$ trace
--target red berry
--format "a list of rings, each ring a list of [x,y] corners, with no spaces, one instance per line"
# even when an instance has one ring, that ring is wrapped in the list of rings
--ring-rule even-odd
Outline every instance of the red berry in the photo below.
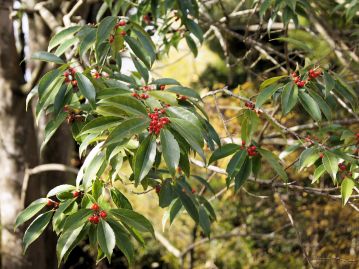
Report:
[[[156,185],[155,188],[156,193],[159,193],[161,190],[161,185]]]
[[[193,187],[191,191],[193,195],[195,192],[196,194],[196,191]]]
[[[77,87],[78,83],[77,80],[73,80],[72,82],[71,80],[71,83],[73,87]]]
[[[241,144],[242,142],[242,146],[245,146],[246,142],[245,140],[242,140]]]
[[[49,207],[54,205],[54,202],[52,200],[48,199],[47,204],[48,208]]]
[[[109,43],[113,43],[114,41],[114,35],[110,35],[109,39]]]
[[[292,77],[297,77],[297,73],[296,72],[292,72],[291,76],[292,74]]]
[[[165,90],[166,85],[165,87],[165,85],[160,85],[160,90],[163,90],[161,91]]]
[[[118,22],[118,25],[122,27],[126,25],[126,21],[122,20]]]
[[[98,211],[100,209],[99,205],[95,203],[95,204],[92,205],[90,209],[96,211]]]
[[[80,192],[78,191],[74,191],[73,193],[73,197],[78,197],[80,194]]]
[[[75,75],[76,71],[75,69],[70,67],[69,69],[68,69],[71,74],[71,75]]]
[[[125,30],[123,30],[123,32],[122,30],[120,34],[123,36],[126,36],[127,34]]]
[[[254,145],[249,148],[253,151],[255,151],[256,150],[256,146]]]
[[[97,224],[99,223],[99,216],[95,215],[92,217],[92,223]]]
[[[346,165],[342,164],[344,163],[339,163],[341,164],[338,164],[338,166],[342,172],[343,171],[346,170]]]
[[[88,219],[88,221],[92,223],[93,221],[93,216],[90,216]]]
[[[319,154],[319,158],[323,159],[322,158],[325,156],[323,155],[325,154],[321,153]]]
[[[65,71],[64,74],[65,77],[67,77],[71,74],[67,71]]]
[[[106,218],[107,217],[107,213],[105,211],[101,211],[99,214],[100,217],[102,218]]]

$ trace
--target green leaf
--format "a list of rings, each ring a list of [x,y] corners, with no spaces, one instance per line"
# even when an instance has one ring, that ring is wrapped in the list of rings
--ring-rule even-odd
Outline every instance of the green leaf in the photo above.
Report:
[[[92,215],[93,213],[93,211],[89,209],[81,208],[83,209],[80,209],[75,213],[71,215],[67,218],[63,228],[64,231],[71,230],[75,229],[81,226],[86,222],[88,221],[88,217]]]
[[[126,42],[129,46],[134,54],[145,64],[148,69],[152,68],[151,67],[151,63],[150,65],[149,59],[146,54],[142,49],[137,40],[129,36],[125,36],[124,38]]]
[[[47,124],[45,128],[45,138],[41,145],[40,151],[41,153],[50,139],[55,133],[57,129],[58,129],[65,119],[68,113],[62,112],[54,119]]]
[[[38,51],[40,52],[34,52],[36,53],[32,54],[31,59],[36,60],[44,61],[46,62],[50,62],[58,64],[63,64],[65,63],[62,59],[51,53],[43,51]]]
[[[180,83],[176,80],[171,78],[160,78],[162,79],[157,79],[151,82],[151,84],[160,85],[179,85],[180,87]]]
[[[122,252],[126,257],[130,265],[133,263],[134,255],[134,250],[130,238],[128,234],[124,229],[122,225],[121,225],[117,222],[109,219],[108,222],[113,230],[115,234],[116,240],[116,245]]]
[[[330,93],[330,91],[334,89],[335,85],[336,84],[334,79],[327,73],[329,72],[323,71],[323,74],[325,86],[325,92],[327,97]]]
[[[134,211],[128,209],[124,209],[120,208],[122,209],[112,209],[108,212],[114,218],[121,221],[123,223],[135,228],[136,229],[143,232],[148,232],[152,234],[154,237],[154,230],[152,225],[150,221],[142,215]]]
[[[278,84],[273,84],[267,87],[262,91],[261,91],[257,97],[256,102],[256,107],[258,108],[262,106],[278,89],[281,86]]]
[[[56,49],[55,54],[55,55],[59,57],[65,52],[72,46],[76,44],[78,42],[78,38],[72,38],[67,40],[66,40]]]
[[[318,105],[311,96],[304,92],[302,92],[299,94],[299,98],[300,102],[304,108],[312,118],[316,121],[321,121],[322,117],[321,118],[321,113],[320,109]]]
[[[330,152],[327,151],[323,153],[324,156],[322,160],[324,166],[326,170],[332,178],[334,183],[335,181],[336,183],[336,175],[338,171],[338,160],[334,154]]]
[[[313,184],[314,183],[322,176],[325,171],[326,170],[324,165],[322,164],[319,166],[318,166],[314,172],[313,179],[311,183]]]
[[[161,185],[161,188],[159,194],[159,206],[162,208],[169,206],[173,200],[174,199],[176,198],[172,184],[170,179],[166,179]]]
[[[259,14],[261,18],[262,18],[265,13],[269,8],[271,4],[272,0],[264,0],[262,4],[260,5]]]
[[[202,44],[203,40],[203,32],[202,30],[197,23],[190,19],[186,19],[185,23],[187,27],[187,28]]]
[[[154,163],[156,155],[156,139],[151,135],[149,135],[140,145],[138,149],[135,154],[133,161],[133,168],[134,172],[135,186],[139,186],[138,185],[148,173],[151,169]]]
[[[75,75],[77,82],[78,82],[78,86],[81,92],[89,101],[93,108],[94,106],[95,108],[96,98],[96,91],[92,83],[86,76],[81,73],[77,72]]]
[[[203,139],[200,131],[198,127],[189,122],[182,119],[172,118],[171,117],[171,122],[170,124],[189,144],[193,150],[194,150],[202,157],[203,161],[207,161],[205,156],[202,148],[203,146]]]
[[[66,255],[73,245],[77,243],[78,241],[79,236],[85,225],[86,224],[84,224],[79,227],[75,229],[72,229],[68,230],[62,234],[59,238],[56,246],[56,250],[59,266],[64,256]]]
[[[247,153],[245,150],[241,150],[234,154],[233,156],[229,162],[227,166],[226,171],[228,175],[229,180],[230,179],[236,176],[241,169],[247,158]],[[228,183],[227,186],[228,188]]]
[[[116,96],[104,99],[99,101],[98,104],[101,105],[110,105],[120,109],[124,111],[126,114],[131,115],[147,115],[146,107],[139,101],[131,96],[122,95],[120,96]]]
[[[133,135],[141,133],[144,130],[148,127],[149,123],[149,122],[148,118],[141,117],[141,118],[137,117],[139,118],[131,118],[126,120],[122,122],[111,132],[106,141],[104,144],[108,146],[115,143],[121,142],[123,139],[132,137]]]
[[[192,52],[195,57],[197,57],[198,53],[198,49],[196,44],[193,39],[192,39],[190,35],[186,34],[188,35],[185,35],[185,39],[187,43],[188,46]]]
[[[81,58],[82,58],[95,42],[96,40],[96,31],[95,29],[91,29],[88,33],[84,38],[80,44],[79,47],[79,54]]]
[[[26,98],[26,111],[28,111],[28,107],[30,102],[34,96],[38,95],[38,86],[35,86],[28,94]]]
[[[191,123],[197,127],[201,126],[201,123],[198,118],[194,113],[189,110],[179,106],[177,107],[169,107],[167,110],[166,114],[171,118],[177,118],[182,119]]]
[[[176,96],[175,94],[167,91],[163,91],[159,90],[160,91],[155,91],[151,90],[153,91],[148,92],[149,95],[156,98],[157,99],[167,104],[169,104],[173,106],[175,106],[177,105],[177,101]]]
[[[49,211],[47,212],[42,214],[37,217],[29,226],[25,232],[23,237],[23,241],[24,253],[25,253],[29,245],[35,241],[43,232],[49,223],[51,219],[53,212],[54,211]]]
[[[110,16],[108,16],[101,21],[98,27],[96,35],[96,46],[104,42],[106,42],[110,35],[113,30],[116,23],[116,17]]]
[[[111,257],[116,244],[116,239],[115,234],[111,227],[107,222],[102,219],[101,219],[98,225],[97,226],[97,237],[99,245],[101,249],[105,254],[109,262],[111,262]]]
[[[353,191],[353,189],[355,186],[355,182],[351,179],[346,177],[342,182],[341,187],[341,193],[343,205],[345,205],[348,201]]]
[[[142,46],[146,51],[150,57],[151,58],[151,62],[153,65],[153,63],[156,59],[156,48],[151,38],[145,30],[140,26],[136,24],[132,24],[134,25],[133,30],[135,34],[136,34],[142,45]]]
[[[102,195],[103,191],[103,187],[104,185],[102,180],[98,179],[97,179],[93,182],[92,187],[92,195],[97,202],[99,198]]]
[[[176,191],[181,202],[188,213],[196,223],[197,222],[199,221],[199,214],[198,209],[195,204],[194,202],[188,194],[183,191],[181,186],[178,183],[176,190]]]
[[[299,172],[303,169],[310,166],[314,164],[319,157],[318,151],[317,149],[312,147],[313,148],[308,148],[304,150],[301,154],[299,158],[298,168]]]
[[[281,100],[282,110],[284,115],[288,114],[294,107],[297,103],[298,101],[298,89],[297,85],[293,85],[293,83],[289,83],[285,85],[281,96]]]
[[[206,236],[209,237],[211,230],[211,223],[208,215],[204,207],[202,206],[203,205],[199,206],[199,224],[201,227]]]
[[[193,175],[192,178],[196,179],[198,181],[205,187],[214,194],[215,194],[215,192],[211,185],[210,185],[208,181],[201,177],[196,175]]]
[[[239,150],[240,150],[240,146],[236,144],[232,143],[228,143],[216,149],[211,156],[209,160],[208,164],[210,164],[218,160],[226,157],[234,153]]]
[[[282,76],[278,76],[270,78],[264,81],[260,84],[260,90],[262,90],[273,84],[283,78],[288,77],[287,75],[280,75]]]
[[[235,191],[238,191],[241,187],[246,181],[249,177],[252,171],[252,159],[251,159],[247,157],[244,162],[239,171],[235,177]]]
[[[112,200],[117,207],[122,208],[128,209],[132,210],[132,208],[131,204],[125,195],[120,192],[120,191],[115,188],[111,188],[110,192]]]
[[[84,126],[81,130],[81,135],[86,134],[96,133],[100,133],[104,131],[117,125],[119,125],[118,124],[120,120],[118,117],[114,117],[108,116],[110,117],[102,117],[96,118],[93,120],[92,120],[86,124]]]
[[[40,198],[32,202],[27,208],[20,212],[16,218],[15,222],[15,226],[14,229],[16,229],[16,228],[30,219],[43,209],[46,206],[48,199],[44,198]]]
[[[170,224],[172,224],[175,218],[178,214],[180,211],[182,207],[182,203],[180,199],[178,198],[174,200],[173,200],[170,206],[169,207],[169,214]]]
[[[81,26],[71,26],[69,27],[64,29],[55,34],[51,39],[49,43],[48,50],[49,51],[50,51],[57,46],[64,42],[64,40],[65,40],[72,36],[81,29]]]
[[[163,157],[170,172],[173,177],[175,176],[177,167],[178,167],[180,158],[180,148],[177,141],[175,139],[171,132],[165,129],[162,129],[160,133],[160,141],[161,141]]]
[[[171,92],[182,95],[194,98],[198,100],[201,100],[201,98],[199,94],[197,92],[190,88],[181,86],[175,86],[170,88],[169,88],[165,91]]]
[[[57,233],[59,233],[62,227],[61,226],[62,222],[64,219],[64,214],[63,214],[65,211],[73,206],[76,200],[76,198],[72,198],[74,199],[69,199],[64,202],[62,202],[56,211],[54,215],[52,220],[53,230]]]
[[[149,78],[149,73],[146,67],[142,65],[143,64],[139,61],[138,61],[137,57],[132,54],[131,53],[131,58],[134,64],[136,69],[141,76],[144,80],[147,85]]]
[[[271,166],[278,174],[283,180],[287,181],[288,179],[288,177],[285,171],[279,161],[278,157],[271,152],[270,151],[258,148],[257,149],[257,150],[261,155]]]
[[[47,197],[49,197],[57,195],[59,193],[63,192],[67,192],[75,190],[76,188],[75,186],[68,184],[64,184],[57,186],[52,189],[48,192]]]
[[[332,118],[332,114],[331,109],[330,107],[320,95],[315,92],[311,90],[310,89],[310,94],[311,96],[318,105],[320,109],[323,113],[327,120],[331,120]]]

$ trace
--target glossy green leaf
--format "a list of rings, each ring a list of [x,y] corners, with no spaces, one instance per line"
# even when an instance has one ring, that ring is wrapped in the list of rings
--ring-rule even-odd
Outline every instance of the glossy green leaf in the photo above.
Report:
[[[175,218],[178,214],[180,211],[182,207],[182,203],[180,199],[178,197],[177,199],[172,201],[171,205],[169,207],[169,214],[170,224],[172,224]]]
[[[147,69],[147,67],[143,66],[141,62],[137,59],[137,57],[132,54],[131,53],[131,58],[134,64],[136,69],[140,75],[144,80],[146,84],[148,83],[149,79],[149,73]]]
[[[144,232],[148,232],[152,234],[154,237],[154,230],[152,225],[151,222],[142,215],[134,211],[128,209],[124,209],[123,208],[119,209],[110,209],[109,214],[114,218],[121,221],[121,222],[131,226],[140,231]]]
[[[197,92],[190,88],[181,86],[173,86],[175,87],[168,88],[166,91],[175,93],[180,95],[184,95],[185,96],[194,98],[198,100],[201,100],[201,98],[199,94]]]
[[[173,200],[174,199],[176,198],[175,192],[170,179],[166,179],[161,185],[161,188],[159,194],[159,206],[163,208],[169,206]]]
[[[179,85],[180,87],[180,83],[176,80],[171,78],[159,78],[161,79],[157,79],[151,82],[151,84],[160,85]]]
[[[64,121],[68,113],[62,112],[54,119],[47,124],[45,128],[45,139],[42,143],[41,145],[40,152],[42,152],[45,147],[50,139],[55,133],[56,131]]]
[[[271,152],[267,150],[257,148],[257,150],[261,155],[271,166],[283,180],[287,181],[288,179],[288,177],[283,167],[280,163],[278,157]]]
[[[235,191],[238,191],[243,185],[249,177],[252,171],[252,159],[251,159],[247,157],[244,162],[239,171],[236,175],[235,178],[235,188],[234,186]]]
[[[177,167],[178,167],[180,158],[180,149],[178,143],[175,139],[171,132],[165,129],[162,129],[160,133],[160,141],[161,141],[163,157],[170,172],[172,176],[175,176]]]
[[[321,121],[322,118],[320,109],[318,105],[311,96],[304,92],[300,92],[302,93],[299,93],[299,98],[300,102],[304,108],[312,118],[316,121]]]
[[[325,92],[327,97],[334,88],[335,86],[335,80],[327,73],[329,72],[323,71],[323,74],[325,86]]]
[[[122,208],[128,209],[132,210],[132,208],[131,204],[125,195],[120,192],[120,191],[115,188],[111,188],[110,192],[112,200],[117,207]]]
[[[352,193],[355,186],[355,182],[351,179],[347,177],[342,181],[341,188],[341,190],[342,202],[344,206],[348,201]]]
[[[115,234],[111,226],[104,220],[102,218],[97,226],[97,238],[99,245],[101,249],[105,254],[109,262],[111,261],[111,257],[116,244],[116,239]]]
[[[86,134],[96,133],[100,133],[110,128],[114,127],[119,124],[120,120],[118,117],[100,117],[93,120],[92,120],[85,125],[84,126],[81,130],[81,135]]]
[[[228,143],[216,149],[211,156],[209,160],[208,164],[210,164],[218,160],[226,157],[234,153],[239,150],[240,150],[240,146],[236,144],[232,143]]]
[[[310,95],[318,105],[320,109],[323,113],[327,120],[331,120],[332,118],[332,112],[330,107],[327,103],[320,95],[315,92],[311,90],[310,93]]]
[[[226,171],[228,175],[228,178],[232,178],[236,176],[241,169],[247,158],[247,153],[245,150],[241,150],[234,154],[233,156],[229,162],[227,166]]]
[[[137,186],[145,177],[148,174],[152,167],[154,163],[156,155],[156,142],[155,138],[151,135],[149,135],[140,145],[140,146],[136,152],[133,161],[133,169],[135,182],[135,186]]]
[[[124,121],[119,124],[110,134],[105,143],[107,146],[112,144],[115,143],[121,142],[123,139],[132,137],[133,135],[141,133],[144,130],[149,126],[149,122],[148,118],[140,117],[136,118],[131,118]]]
[[[61,184],[63,185],[59,185],[55,187],[48,192],[47,197],[55,196],[56,195],[59,193],[64,192],[69,192],[75,190],[76,188],[75,186],[68,184]]]
[[[58,262],[60,264],[63,258],[69,250],[74,244],[78,242],[78,240],[79,236],[85,225],[86,224],[82,224],[81,226],[75,229],[72,229],[68,230],[62,234],[59,238],[56,246],[56,250]]]
[[[59,57],[78,42],[78,39],[76,38],[71,38],[66,40],[62,43],[60,45],[56,50],[54,54]]]
[[[329,175],[331,176],[334,182],[336,182],[336,175],[338,171],[338,160],[334,154],[328,151],[323,153],[324,156],[322,160],[324,166]]]
[[[134,54],[143,62],[148,69],[152,68],[151,67],[150,63],[149,58],[146,54],[142,49],[137,40],[129,36],[125,36],[124,38],[126,42],[129,46]]]
[[[95,29],[91,29],[84,38],[81,42],[79,46],[79,54],[81,58],[84,57],[84,56],[91,47],[91,46],[95,44],[96,38],[96,31]]]
[[[260,84],[260,90],[262,90],[275,83],[278,81],[283,78],[288,77],[287,75],[282,75],[280,76],[272,77],[264,81]]]
[[[95,107],[96,99],[96,91],[94,86],[90,80],[84,75],[81,73],[77,72],[75,75],[76,79],[77,80],[79,89],[83,95],[87,98],[92,106],[93,107]]]
[[[53,211],[49,211],[47,212],[42,214],[37,217],[29,226],[25,232],[23,238],[23,243],[24,251],[25,253],[29,245],[35,241],[43,232],[46,228],[50,221],[53,213]]]
[[[185,22],[188,30],[202,43],[203,41],[203,32],[199,25],[197,23],[190,19],[187,19]]]
[[[109,37],[114,28],[117,19],[113,16],[108,16],[101,21],[97,29],[96,38],[96,43],[99,44],[106,41]]]
[[[99,101],[98,104],[101,105],[108,105],[113,106],[122,110],[127,114],[130,115],[147,115],[146,107],[139,101],[131,96],[122,95],[120,96],[116,96],[104,99]]]
[[[197,222],[199,221],[199,214],[198,209],[195,204],[191,197],[184,192],[181,186],[178,185],[176,189],[178,196],[182,204],[188,213],[196,223]]]
[[[151,96],[167,104],[169,104],[173,106],[175,106],[177,105],[177,101],[176,96],[175,94],[167,91],[163,91],[157,90],[159,91],[152,91],[148,92],[149,96]]]
[[[89,209],[81,208],[83,209],[80,209],[75,213],[69,216],[66,220],[64,227],[64,231],[71,230],[75,229],[81,226],[86,222],[88,221],[88,217],[92,215],[93,213],[93,211]]]
[[[190,35],[186,34],[188,35],[185,35],[185,39],[187,43],[188,46],[192,52],[195,57],[197,57],[198,53],[198,49],[196,44],[193,39],[192,39]]]
[[[15,221],[15,225],[14,229],[16,229],[16,228],[30,219],[43,209],[46,206],[48,199],[45,198],[41,198],[34,201],[26,208],[18,214]]]
[[[277,84],[272,84],[261,91],[257,97],[256,102],[256,107],[258,108],[262,106],[278,89],[281,86]]]
[[[171,122],[170,125],[188,142],[192,149],[196,151],[202,158],[206,162],[206,158],[202,149],[203,145],[203,139],[200,131],[197,126],[196,126],[189,122],[184,120],[175,118],[171,118]]]
[[[314,164],[319,157],[318,150],[315,148],[311,147],[304,150],[301,154],[299,158],[298,167],[299,172],[303,169],[310,166]]]
[[[50,41],[48,47],[48,51],[52,50],[54,48],[62,43],[70,37],[71,37],[77,32],[81,29],[81,26],[70,26],[60,31],[53,36]]]
[[[65,63],[62,59],[51,53],[43,51],[39,51],[32,54],[31,59],[36,60],[38,60],[53,63],[59,64],[63,64]]]
[[[287,83],[289,84],[286,84],[283,90],[281,97],[281,102],[282,110],[284,115],[288,114],[294,107],[297,104],[298,100],[298,86],[291,83]]]
[[[199,224],[206,236],[209,236],[211,231],[211,223],[208,215],[204,207],[203,206],[199,206]]]
[[[313,184],[314,183],[323,175],[326,170],[324,165],[322,164],[316,168],[314,172],[313,178],[311,183]]]

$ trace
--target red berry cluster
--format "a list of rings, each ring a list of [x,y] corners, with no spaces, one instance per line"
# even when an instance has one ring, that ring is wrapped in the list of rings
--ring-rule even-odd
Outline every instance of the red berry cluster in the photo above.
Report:
[[[317,77],[322,75],[322,72],[319,70],[310,69],[308,73],[308,80],[317,78]]]
[[[300,88],[302,88],[306,85],[307,81],[305,80],[301,80],[300,76],[298,76],[296,72],[293,72],[292,75],[294,83]]]
[[[246,101],[245,103],[245,107],[250,108],[248,109],[254,110],[255,106],[255,104],[249,101]]]
[[[76,198],[80,196],[81,194],[81,192],[76,190],[77,191],[73,191],[73,193],[72,193],[74,198]]]
[[[256,156],[257,154],[256,148],[258,148],[254,145],[251,146],[250,145],[247,149],[247,152],[249,156]]]
[[[57,209],[59,207],[59,203],[50,199],[49,198],[46,205],[49,207],[51,207]]]
[[[95,204],[92,205],[90,209],[96,212],[91,216],[88,219],[88,221],[94,224],[98,224],[101,218],[105,219],[107,216],[107,215],[106,211],[102,210],[100,212],[100,208],[99,205],[95,203]]]
[[[65,79],[65,83],[71,83],[73,87],[73,88],[77,90],[77,88],[78,84],[76,79],[75,78],[76,70],[73,68],[69,68],[67,72],[66,70],[64,73]]]
[[[341,171],[345,171],[347,168],[345,164],[343,163],[339,163],[338,166]]]
[[[121,20],[115,25],[115,29],[119,29],[117,28],[122,27],[126,26],[126,21],[122,20]]]
[[[149,127],[149,133],[153,133],[157,135],[159,134],[161,129],[167,124],[171,122],[170,121],[168,117],[162,116],[166,113],[165,109],[161,109],[155,108],[153,113],[148,113],[148,115],[151,120]]]
[[[139,99],[148,99],[149,97],[149,95],[144,93],[140,94],[139,94],[135,92],[136,93],[132,93],[131,95],[136,98]]]

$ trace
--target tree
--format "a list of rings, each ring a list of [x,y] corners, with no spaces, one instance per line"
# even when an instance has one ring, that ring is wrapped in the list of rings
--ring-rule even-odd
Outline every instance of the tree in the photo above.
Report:
[[[45,145],[65,119],[71,125],[73,137],[79,145],[80,156],[87,154],[78,174],[75,185],[66,184],[53,188],[46,197],[35,201],[17,217],[16,227],[40,213],[27,228],[24,237],[25,248],[40,236],[50,222],[58,235],[57,252],[59,262],[66,259],[71,251],[79,242],[88,237],[92,248],[98,249],[98,261],[106,258],[111,261],[113,249],[117,246],[131,263],[133,259],[133,247],[130,238],[134,237],[141,245],[144,241],[141,232],[155,234],[153,227],[145,217],[134,211],[129,201],[118,189],[118,179],[129,181],[136,187],[140,186],[146,191],[155,190],[158,194],[160,207],[168,208],[168,216],[171,223],[178,214],[185,211],[200,227],[206,236],[210,235],[212,221],[217,217],[205,190],[213,190],[207,179],[191,173],[191,164],[226,175],[225,187],[238,192],[247,181],[269,186],[277,193],[295,231],[305,260],[309,266],[314,266],[301,242],[301,236],[282,195],[277,189],[285,188],[336,199],[332,191],[337,191],[340,185],[342,202],[357,210],[352,194],[357,182],[358,150],[358,133],[350,129],[327,126],[342,113],[356,115],[357,105],[357,92],[349,84],[350,76],[356,77],[357,55],[348,49],[345,38],[339,38],[310,10],[310,2],[255,1],[253,11],[237,12],[242,2],[230,14],[220,0],[219,5],[225,19],[216,19],[217,14],[210,4],[194,1],[160,2],[146,1],[136,4],[109,1],[103,4],[97,16],[98,23],[94,25],[70,25],[53,36],[47,50],[34,53],[32,59],[55,63],[59,66],[47,72],[29,95],[39,97],[36,112],[49,114],[53,118],[45,127]],[[177,45],[180,39],[184,39],[194,55],[198,53],[198,44],[203,42],[204,36],[199,24],[213,32],[220,44],[228,67],[234,64],[229,37],[236,39],[260,53],[259,61],[263,54],[273,66],[271,70],[280,69],[279,73],[263,81],[259,86],[259,93],[249,98],[224,88],[215,90],[202,95],[171,78],[153,78],[151,72],[155,60]],[[299,15],[313,23],[313,27],[327,39],[339,39],[339,49],[333,40],[327,40],[335,56],[347,73],[340,72],[340,68],[328,68],[327,63],[318,60],[306,43],[289,36],[289,27],[299,27]],[[260,23],[270,18],[267,28],[270,33],[273,22],[279,15],[285,35],[275,38],[279,44],[275,47],[249,35],[250,26],[243,33],[232,30],[230,19],[247,13],[258,16]],[[217,104],[217,94],[243,101],[238,116],[240,124],[240,141],[233,138]],[[288,170],[294,166],[299,171],[309,167],[315,168],[312,183],[317,182],[324,174],[326,187],[330,175],[332,188],[316,188],[289,183]],[[216,108],[230,142],[222,143],[201,104],[207,97],[214,97]],[[275,145],[264,146],[264,134],[272,127],[283,136],[295,140],[289,148],[284,149]],[[275,116],[278,112],[284,117],[290,113],[297,114],[299,109],[305,112],[305,127],[289,127]],[[123,73],[122,63],[124,58],[130,58],[136,70],[128,74]],[[231,155],[225,170],[209,165]],[[256,179],[261,175],[272,175],[260,167],[269,165],[275,173],[269,180]],[[300,155],[288,164],[284,159],[287,155],[300,151]],[[301,129],[320,128],[314,135],[304,135]],[[131,168],[128,176],[119,176],[119,171],[127,165]],[[352,12],[347,12],[343,25],[354,19]],[[270,113],[266,104],[270,100],[277,107]],[[197,180],[201,185],[201,192],[192,187]],[[66,51],[73,57],[65,61],[63,55]],[[333,113],[332,109],[340,106],[343,112]],[[248,60],[249,51],[238,59]],[[342,12],[342,5],[337,5],[336,12]],[[207,162],[206,156],[209,151],[213,152]],[[178,257],[183,259],[190,248]],[[156,36],[158,40],[155,44],[150,36]],[[336,120],[337,124],[348,124],[344,121]],[[112,14],[101,19],[106,11]],[[275,153],[278,149],[282,152],[278,157]],[[232,74],[227,81],[233,83]],[[304,51],[304,57],[297,49]]]

